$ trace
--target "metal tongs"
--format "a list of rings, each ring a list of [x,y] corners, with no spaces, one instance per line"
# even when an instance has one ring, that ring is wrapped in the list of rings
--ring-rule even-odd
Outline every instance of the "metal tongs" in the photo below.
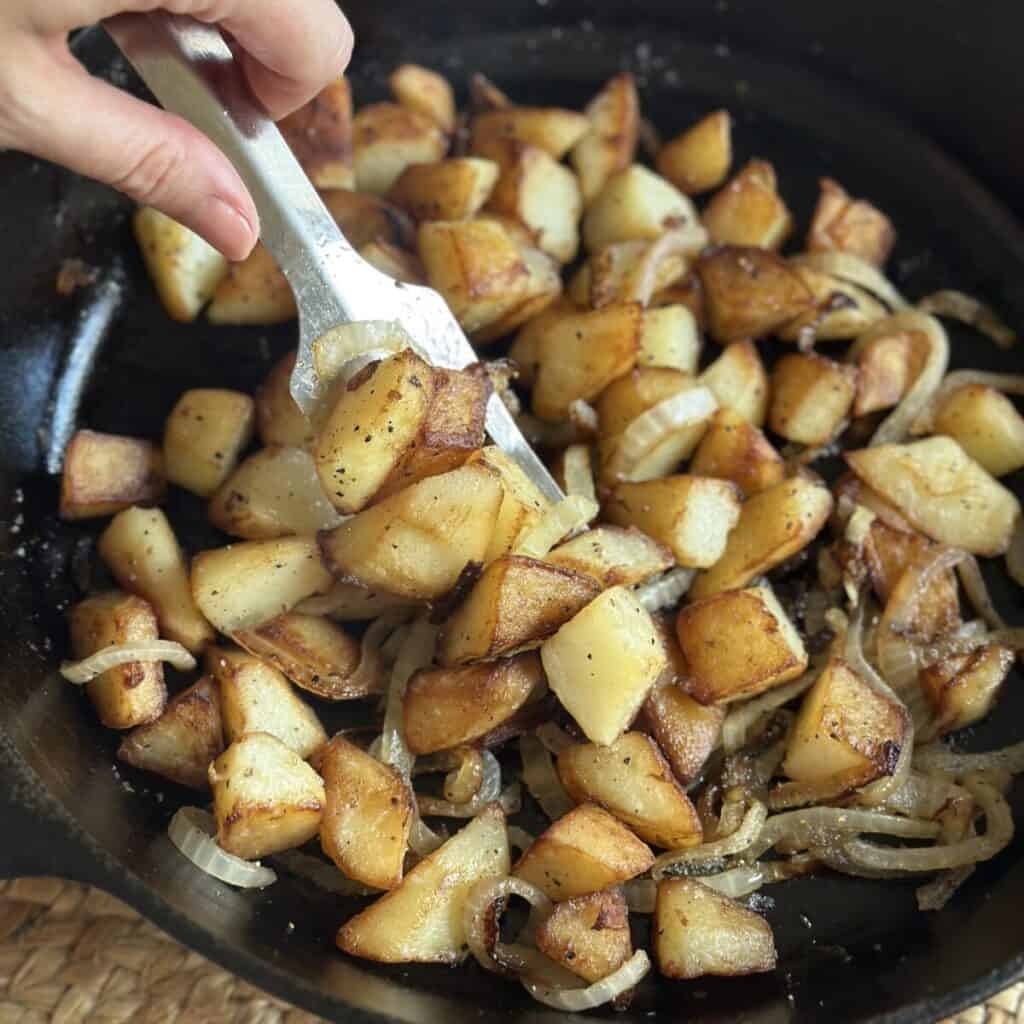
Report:
[[[314,341],[340,324],[370,321],[394,321],[404,330],[416,350],[434,366],[461,370],[479,358],[441,296],[431,289],[398,283],[366,262],[345,238],[276,127],[252,95],[243,71],[218,29],[190,18],[159,13],[118,15],[104,22],[106,29],[163,107],[189,120],[215,142],[235,166],[252,195],[261,220],[261,239],[290,283],[299,311],[300,347],[291,389],[298,403],[309,416]],[[501,399],[495,393],[487,407],[486,428],[492,440],[514,458],[547,498],[555,502],[563,497],[559,487],[521,433]]]

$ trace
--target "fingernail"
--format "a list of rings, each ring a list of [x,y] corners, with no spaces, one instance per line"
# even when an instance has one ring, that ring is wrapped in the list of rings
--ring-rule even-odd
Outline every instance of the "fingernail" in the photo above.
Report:
[[[197,222],[202,225],[205,234],[211,243],[233,261],[240,261],[247,257],[258,239],[258,232],[242,212],[236,207],[217,196],[208,196],[204,200],[198,213]]]

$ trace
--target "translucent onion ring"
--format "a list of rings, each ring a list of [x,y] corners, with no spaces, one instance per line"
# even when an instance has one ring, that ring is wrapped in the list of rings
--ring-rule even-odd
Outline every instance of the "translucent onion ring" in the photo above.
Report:
[[[59,670],[64,679],[76,685],[85,685],[109,669],[130,663],[167,661],[180,671],[188,671],[196,668],[196,661],[190,652],[179,643],[165,640],[149,640],[122,643],[108,646],[77,662],[63,661]]]
[[[263,888],[278,880],[275,872],[257,862],[248,861],[233,855],[222,849],[214,838],[215,824],[211,814],[194,807],[183,807],[176,812],[168,827],[168,836],[178,851],[200,870],[228,884],[243,888]]]

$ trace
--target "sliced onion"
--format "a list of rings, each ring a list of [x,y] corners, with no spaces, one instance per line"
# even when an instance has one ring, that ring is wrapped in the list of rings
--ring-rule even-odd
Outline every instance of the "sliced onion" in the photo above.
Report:
[[[790,781],[777,784],[768,794],[767,803],[771,811],[781,811],[813,804],[821,804],[833,802],[845,796],[864,783],[863,773],[858,769],[836,772],[824,777],[810,781]]]
[[[593,501],[597,500],[594,478],[592,470],[590,450],[586,445],[576,444],[568,447],[565,451],[563,457],[563,462],[565,486],[567,495],[571,496],[578,495]]]
[[[939,743],[919,747],[914,753],[914,766],[924,771],[939,771],[955,778],[995,770],[1007,771],[1016,775],[1024,772],[1024,741],[1007,747],[983,753],[958,753]]]
[[[965,553],[956,566],[958,575],[970,602],[975,611],[987,624],[992,630],[1001,630],[1007,628],[1007,624],[996,608],[983,577],[977,559],[972,555]]]
[[[535,526],[530,529],[516,544],[513,554],[536,559],[542,559],[564,538],[585,528],[598,514],[600,510],[598,503],[594,500],[581,495],[571,495],[550,508]]]
[[[568,411],[568,419],[576,428],[579,433],[585,436],[596,436],[599,428],[598,414],[592,405],[581,399],[576,399],[569,404]]]
[[[937,773],[927,773],[917,770],[913,770],[904,786],[888,798],[884,805],[884,809],[912,818],[936,819],[951,800],[959,789],[949,778]]]
[[[196,661],[189,651],[177,642],[162,640],[148,640],[122,643],[108,646],[77,662],[64,661],[58,670],[66,680],[76,685],[82,685],[91,681],[109,669],[134,662],[153,662],[166,661],[179,671],[188,671],[196,668]]]
[[[485,786],[491,789],[495,795],[500,791],[501,769],[491,754],[469,746],[463,746],[457,750],[457,763],[446,776],[444,783],[444,797],[446,801],[456,804],[465,804],[473,800]],[[484,757],[485,753],[489,754],[489,759]]]
[[[974,328],[995,342],[998,347],[1010,350],[1018,341],[1017,334],[1001,320],[991,307],[961,291],[944,289],[923,298],[917,304],[917,308],[923,312],[956,320]]]
[[[432,663],[439,628],[430,623],[424,615],[412,624],[405,644],[394,666],[387,695],[385,717],[382,730],[380,759],[397,770],[406,781],[410,781],[414,758],[405,741],[402,729],[402,716],[403,702],[408,681],[417,670]]]
[[[489,751],[480,751],[482,762],[482,777],[476,792],[469,801],[457,802],[420,795],[416,796],[420,815],[460,818],[473,818],[489,804],[501,797],[501,768],[495,756]]]
[[[515,415],[517,426],[531,445],[553,449],[561,449],[570,445],[590,440],[593,436],[589,431],[580,429],[576,422],[568,417],[556,423],[545,422],[527,411],[522,411]]]
[[[1015,528],[1006,557],[1006,568],[1009,575],[1018,586],[1024,587],[1024,519],[1020,519]]]
[[[645,950],[637,950],[630,959],[611,974],[584,988],[565,988],[555,987],[526,975],[521,979],[524,986],[533,998],[547,1006],[565,1012],[582,1012],[607,1004],[635,988],[650,970],[651,962]]]
[[[380,890],[369,887],[348,878],[333,864],[304,853],[299,850],[290,850],[275,855],[271,858],[273,863],[286,872],[309,881],[325,891],[344,896],[362,896],[379,895]]]
[[[520,751],[523,767],[523,780],[528,790],[541,807],[544,813],[552,820],[559,819],[575,807],[575,803],[567,793],[554,767],[550,753],[536,736],[525,734],[520,737]]]
[[[168,827],[169,838],[176,848],[200,870],[228,884],[243,888],[263,888],[278,880],[275,872],[257,862],[246,861],[223,850],[214,839],[215,829],[213,818],[203,810],[193,807],[183,807],[176,812]]]
[[[652,879],[644,879],[626,880],[620,887],[629,911],[644,914],[654,914],[659,883]]]
[[[698,221],[667,232],[648,246],[630,275],[631,285],[620,298],[625,303],[635,302],[646,307],[657,289],[659,267],[667,260],[681,255],[685,256],[697,253],[706,246],[708,238],[706,230]]]
[[[985,622],[980,619],[973,619],[960,624],[955,630],[938,638],[921,651],[922,666],[928,667],[951,658],[970,653],[980,647],[989,644],[1001,631],[990,633]]]
[[[641,605],[652,614],[675,606],[689,590],[696,575],[696,570],[678,567],[668,571],[663,575],[636,588],[635,595]]]
[[[509,825],[507,829],[508,840],[510,845],[521,852],[525,852],[535,841],[536,837],[519,826]]]
[[[736,752],[747,744],[750,732],[756,723],[779,708],[803,695],[814,683],[821,672],[821,668],[815,668],[790,683],[774,688],[761,696],[732,706],[725,717],[722,727],[722,744],[727,755]]]
[[[975,864],[968,864],[955,869],[951,869],[943,872],[933,880],[919,887],[915,894],[919,910],[923,912],[942,910],[963,884],[972,876],[976,869]]]
[[[929,402],[912,424],[911,431],[914,435],[926,434],[934,430],[934,419],[945,399],[951,394],[965,386],[978,385],[994,389],[1007,394],[1024,395],[1024,375],[995,373],[991,372],[968,369],[948,373]]]
[[[381,649],[386,639],[397,630],[407,615],[403,612],[383,614],[367,627],[361,640],[360,651],[360,660],[353,674],[347,681],[347,685],[355,692],[365,692],[375,687],[383,672],[383,662]]]
[[[447,833],[443,829],[437,833],[424,823],[421,817],[417,814],[410,830],[409,839],[409,848],[421,858],[427,857],[441,846],[448,838]]]
[[[722,863],[726,857],[742,854],[757,842],[768,817],[767,807],[756,799],[751,802],[739,828],[728,837],[681,850],[671,851],[656,858],[651,870],[652,877],[657,880],[676,874],[708,874],[708,868]]]
[[[894,311],[905,310],[909,304],[878,268],[859,257],[852,254],[835,251],[801,253],[795,256],[789,261],[795,266],[805,266],[853,284],[870,293],[882,301]]]
[[[554,908],[551,900],[541,889],[526,880],[513,876],[480,880],[469,890],[463,907],[463,922],[468,948],[483,969],[502,974],[517,973],[508,963],[516,960],[515,953],[521,948],[517,945],[507,946],[499,941],[500,930],[498,914],[502,904],[512,894],[528,901],[539,917],[548,917]]]
[[[550,753],[556,756],[568,747],[573,746],[576,742],[564,729],[552,722],[546,722],[536,728],[536,736]]]

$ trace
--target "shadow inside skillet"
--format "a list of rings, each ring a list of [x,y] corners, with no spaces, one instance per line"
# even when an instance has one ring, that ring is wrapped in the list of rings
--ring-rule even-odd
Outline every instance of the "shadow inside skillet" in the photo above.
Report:
[[[475,968],[382,967],[346,959],[333,949],[333,933],[351,909],[336,898],[287,878],[262,893],[238,893],[195,871],[169,845],[164,830],[174,807],[194,797],[115,764],[116,735],[100,727],[83,697],[54,675],[54,665],[65,652],[64,610],[77,596],[73,580],[103,523],[61,524],[56,518],[58,482],[41,471],[55,422],[75,406],[68,378],[89,378],[79,422],[96,429],[155,437],[180,391],[197,385],[252,389],[279,355],[295,344],[296,328],[243,329],[173,324],[161,311],[131,240],[124,203],[111,193],[31,160],[0,156],[8,274],[0,276],[0,339],[5,371],[0,382],[0,498],[3,518],[0,605],[6,628],[0,636],[0,721],[15,755],[25,759],[61,808],[110,859],[102,869],[66,860],[64,869],[112,887],[188,942],[264,986],[327,1016],[356,1020],[364,1010],[415,1022],[475,1019],[554,1020],[516,987]],[[990,300],[1012,324],[1024,324],[1024,242],[1014,226],[972,183],[919,138],[795,72],[637,32],[634,36],[554,32],[459,40],[459,58],[440,45],[358,60],[353,77],[358,104],[383,97],[387,70],[404,58],[441,68],[461,89],[470,71],[483,69],[519,100],[579,107],[611,73],[626,65],[638,72],[645,112],[667,137],[710,109],[727,106],[735,116],[736,167],[754,154],[771,160],[802,232],[808,221],[820,176],[829,174],[891,215],[901,236],[888,268],[895,284],[912,299],[946,285]],[[627,1014],[595,1014],[626,1023],[658,1010],[696,1022],[819,1020],[928,1020],[981,996],[1019,969],[1024,944],[1016,907],[1024,906],[1024,843],[1019,839],[995,861],[984,866],[944,912],[924,916],[916,911],[913,884],[868,882],[834,876],[795,881],[764,890],[781,954],[774,976],[681,983],[647,980]],[[1024,698],[1017,675],[1009,681],[997,714],[972,732],[971,744],[982,750],[1021,738]],[[1000,352],[987,340],[950,324],[955,366],[1010,370],[1019,356]],[[191,551],[223,542],[205,523],[201,501],[175,490],[167,511]],[[53,283],[59,264],[71,255],[101,269],[100,284],[69,299],[56,299]],[[83,335],[116,313],[95,371],[83,375]],[[990,576],[999,605],[1012,621],[1022,621],[1019,596],[1002,576]],[[84,44],[96,67],[110,63],[109,43],[95,35]],[[329,729],[344,719],[344,711],[317,704]],[[103,285],[116,277],[119,302],[111,304]],[[1017,820],[1024,821],[1020,786],[1013,801]],[[65,400],[52,402],[63,379]]]

